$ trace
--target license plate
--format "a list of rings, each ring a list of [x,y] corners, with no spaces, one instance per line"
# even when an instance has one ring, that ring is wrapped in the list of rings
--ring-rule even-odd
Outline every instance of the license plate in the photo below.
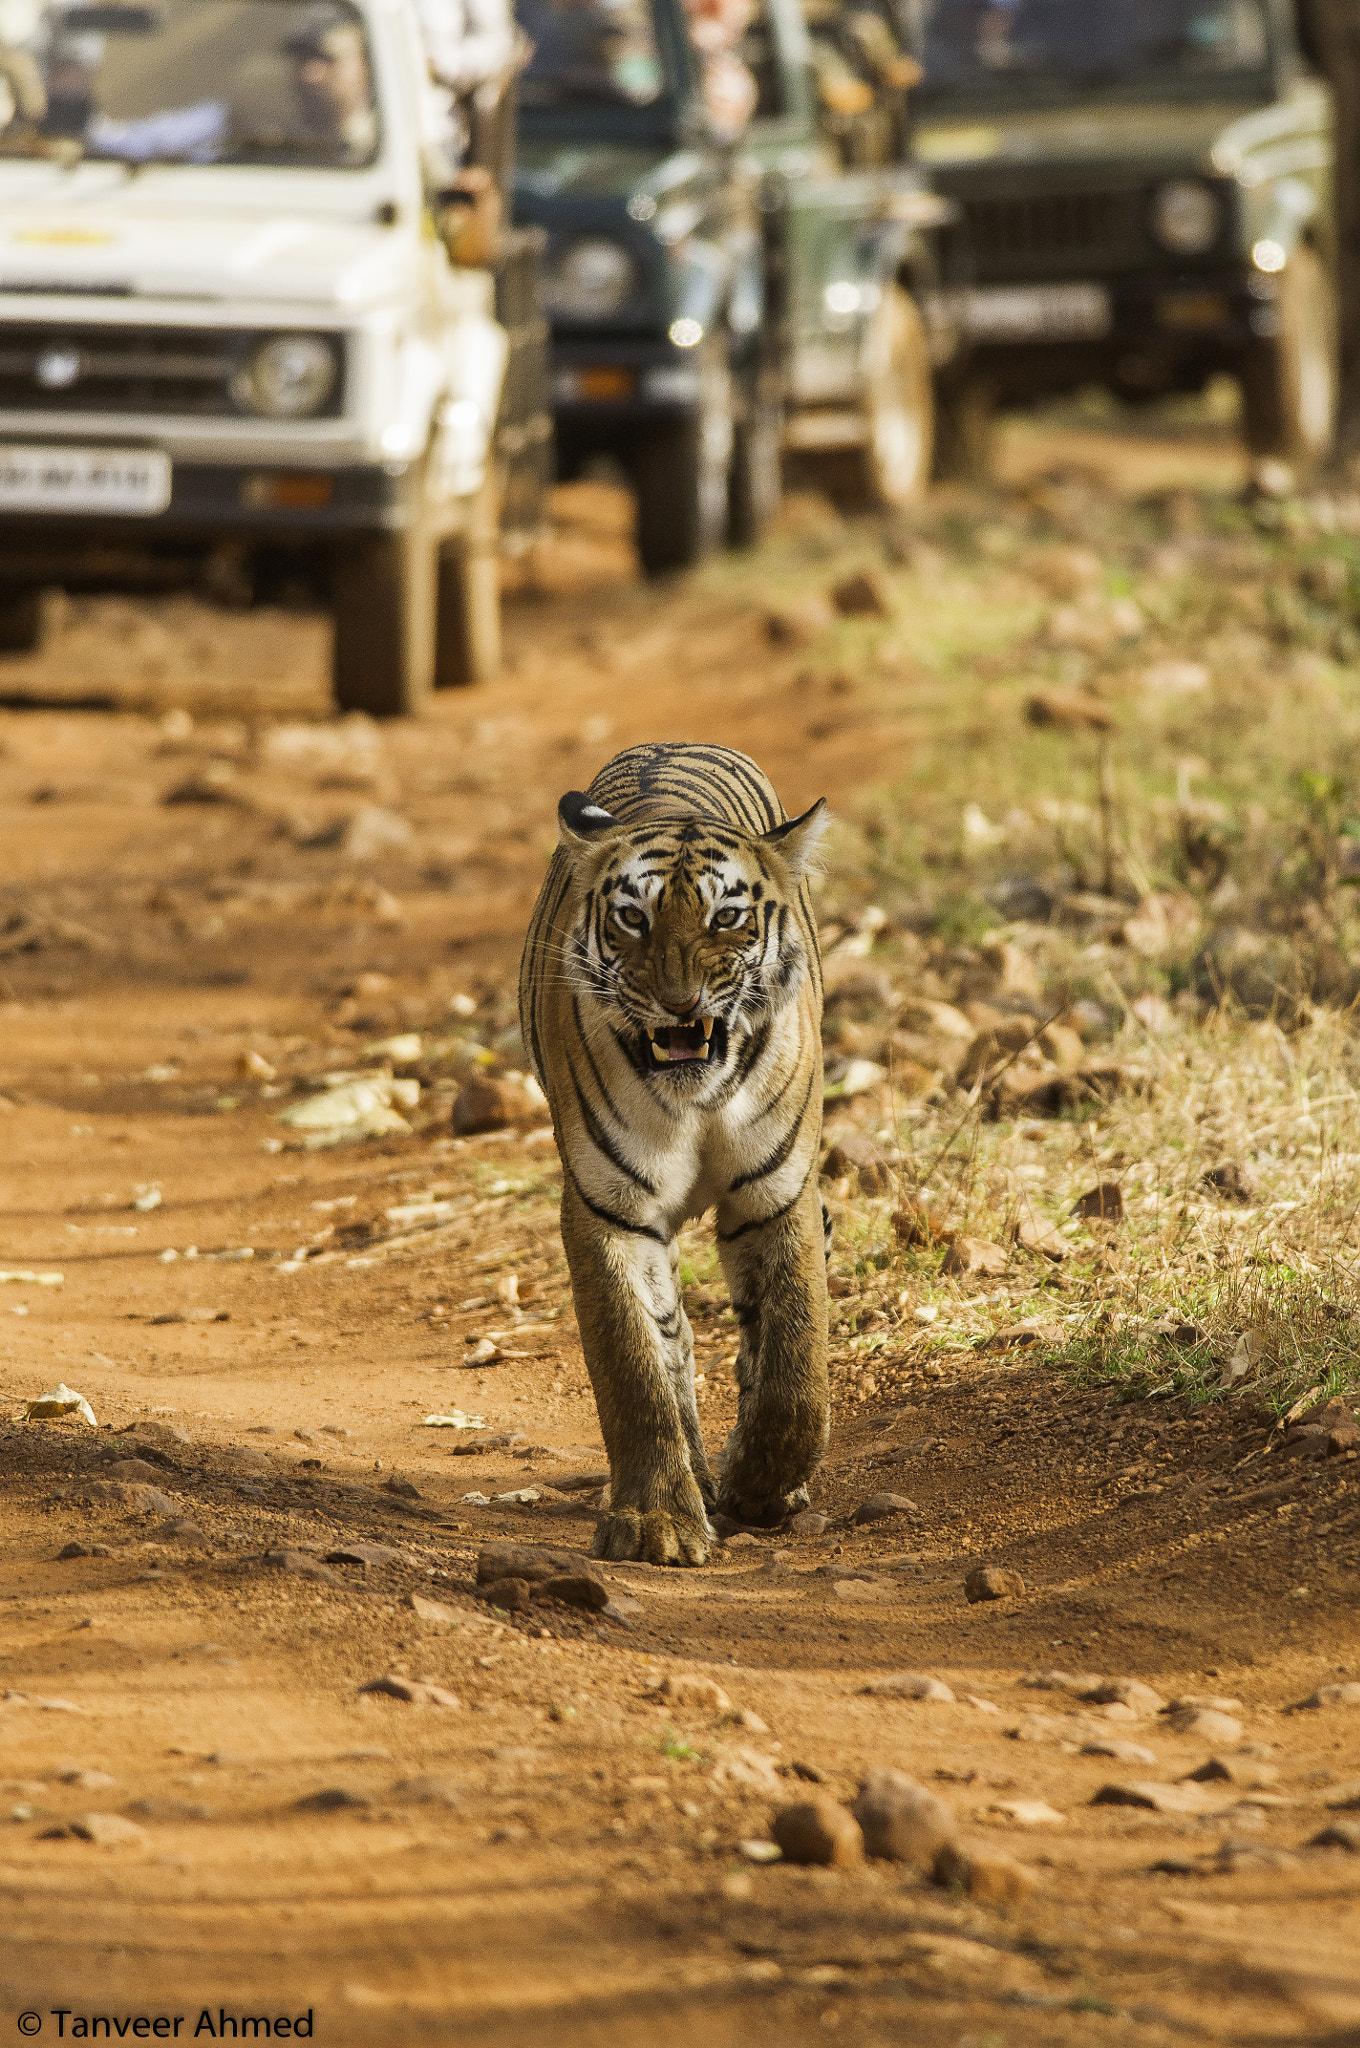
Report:
[[[94,448],[59,448],[37,445],[0,444],[0,511],[91,513],[150,516],[163,512],[171,501],[172,467],[169,457],[160,451]]]
[[[993,287],[972,289],[968,299],[967,328],[972,338],[979,341],[1081,340],[1102,338],[1111,330],[1110,296],[1104,287],[1092,283],[1033,287]]]

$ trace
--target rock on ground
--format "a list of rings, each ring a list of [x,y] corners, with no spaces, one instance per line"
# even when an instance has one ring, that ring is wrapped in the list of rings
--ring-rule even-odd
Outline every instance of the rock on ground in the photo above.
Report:
[[[1128,1781],[1108,1784],[1100,1788],[1091,1799],[1091,1805],[1117,1805],[1141,1808],[1162,1814],[1192,1814],[1202,1812],[1215,1803],[1200,1785],[1187,1782],[1171,1785],[1147,1781]]]
[[[1352,1854],[1360,1855],[1360,1823],[1336,1821],[1328,1824],[1310,1839],[1309,1846],[1328,1848],[1340,1848]]]
[[[862,1832],[865,1851],[869,1856],[903,1863],[925,1870],[932,1868],[940,1848],[955,1838],[956,1824],[952,1810],[943,1800],[903,1773],[890,1769],[879,1769],[869,1773],[851,1810]]]
[[[1024,1580],[1018,1572],[991,1566],[980,1566],[969,1572],[964,1583],[966,1596],[970,1604],[1007,1598],[1023,1596],[1026,1590]]]
[[[869,1682],[859,1690],[866,1696],[950,1703],[955,1702],[955,1694],[945,1682],[928,1674],[918,1673],[898,1673],[887,1675]]]
[[[429,1705],[455,1709],[461,1706],[460,1700],[450,1692],[429,1681],[416,1681],[399,1674],[385,1674],[359,1687],[359,1694],[384,1696],[410,1704]]]
[[[506,1612],[528,1612],[532,1605],[533,1593],[529,1580],[517,1576],[499,1579],[478,1585],[478,1594],[491,1605]]]
[[[1347,1681],[1320,1685],[1302,1704],[1307,1708],[1319,1709],[1345,1707],[1360,1707],[1360,1682]]]
[[[604,1583],[603,1567],[579,1552],[548,1546],[525,1545],[507,1541],[486,1545],[478,1552],[477,1579],[479,1586],[510,1578],[516,1578],[533,1583],[560,1576],[590,1576]]]
[[[1277,1766],[1240,1757],[1221,1758],[1214,1755],[1196,1769],[1186,1774],[1186,1782],[1208,1783],[1227,1782],[1244,1789],[1266,1789],[1278,1782],[1280,1773]]]
[[[1001,1247],[986,1241],[968,1237],[958,1237],[951,1245],[941,1266],[942,1275],[956,1277],[997,1276],[1006,1272],[1010,1262],[1008,1253]]]
[[[1154,1689],[1141,1681],[1127,1677],[1100,1681],[1081,1696],[1094,1704],[1124,1706],[1136,1715],[1160,1714],[1167,1704]]]
[[[74,1835],[102,1847],[133,1847],[145,1845],[148,1838],[142,1827],[120,1815],[97,1812],[88,1812],[70,1823],[70,1830]]]
[[[678,1706],[692,1708],[718,1715],[725,1715],[731,1712],[732,1703],[728,1694],[716,1680],[706,1675],[680,1672],[668,1674],[657,1689],[658,1697]]]
[[[1040,1880],[1033,1870],[1000,1852],[974,1844],[949,1843],[942,1847],[936,1859],[933,1875],[936,1884],[946,1889],[961,1888],[979,1904],[1002,1906],[1021,1903],[1035,1891]]]
[[[1242,1723],[1231,1715],[1206,1708],[1183,1706],[1169,1711],[1166,1718],[1170,1727],[1178,1734],[1192,1734],[1212,1743],[1227,1745],[1240,1741],[1244,1732]]]
[[[292,1548],[281,1548],[265,1552],[262,1562],[266,1565],[289,1575],[309,1578],[329,1585],[342,1585],[346,1583],[341,1573],[335,1571],[311,1554]]]
[[[900,1514],[913,1514],[917,1512],[916,1504],[908,1498],[892,1492],[884,1492],[868,1496],[855,1511],[854,1522],[861,1524],[879,1521]]]
[[[774,1814],[771,1833],[788,1862],[846,1869],[856,1867],[863,1862],[865,1846],[862,1831],[853,1815],[831,1798],[824,1795],[785,1806]]]

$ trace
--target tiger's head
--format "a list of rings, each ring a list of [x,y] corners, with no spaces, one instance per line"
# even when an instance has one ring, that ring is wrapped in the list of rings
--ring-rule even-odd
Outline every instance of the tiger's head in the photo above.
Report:
[[[560,841],[572,866],[577,912],[567,950],[567,972],[578,994],[606,1020],[639,1073],[660,1085],[696,1092],[723,1072],[762,1025],[794,999],[809,969],[798,910],[798,895],[827,822],[824,799],[800,816],[757,836],[700,816],[682,816],[629,826],[574,790],[558,804]]]

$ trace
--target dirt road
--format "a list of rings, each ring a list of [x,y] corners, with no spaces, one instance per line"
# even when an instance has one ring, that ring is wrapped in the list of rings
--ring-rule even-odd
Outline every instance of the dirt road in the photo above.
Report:
[[[1360,1709],[1298,1704],[1356,1676],[1354,1463],[1240,1474],[1271,1432],[1251,1406],[1128,1402],[1053,1372],[1039,1348],[959,1348],[917,1368],[906,1335],[890,1402],[841,1379],[815,1535],[735,1536],[700,1574],[611,1566],[606,1615],[542,1601],[512,1613],[475,1596],[478,1551],[497,1539],[587,1551],[604,1467],[556,1233],[557,1154],[542,1128],[454,1136],[449,1110],[481,1049],[513,1062],[513,968],[563,790],[640,738],[714,738],[758,755],[790,807],[848,802],[889,775],[918,719],[907,685],[865,686],[769,637],[763,602],[798,598],[796,567],[722,567],[664,594],[634,581],[616,498],[582,486],[513,603],[506,677],[407,731],[320,726],[321,623],[106,601],[69,611],[41,663],[8,663],[7,699],[41,686],[48,706],[2,712],[0,1388],[10,1412],[60,1381],[87,1397],[98,1422],[0,1424],[0,1712],[6,1821],[0,1853],[0,2030],[90,2039],[89,2017],[180,2016],[175,2039],[230,2037],[243,2014],[323,2042],[525,2044],[551,2034],[580,2048],[791,2040],[977,2048],[1360,2041],[1360,1753]],[[842,1870],[763,1861],[773,1808],[815,1792],[848,1802],[870,1768],[902,1769],[948,1801],[980,1875],[972,1893],[891,1861]],[[340,1074],[382,1066],[420,1083],[409,1132],[313,1150],[278,1115]],[[706,1430],[720,1447],[733,1414],[733,1323],[698,1231],[687,1241]],[[981,1562],[1021,1573],[1023,1594],[970,1605],[962,1582]],[[819,543],[819,588],[865,547],[849,530]],[[866,1689],[902,1671],[942,1680],[950,1698]],[[841,1362],[855,1335],[853,1273],[836,1301]],[[860,1502],[887,1492],[906,1505],[857,1523]],[[429,1427],[457,1409],[486,1428]]]

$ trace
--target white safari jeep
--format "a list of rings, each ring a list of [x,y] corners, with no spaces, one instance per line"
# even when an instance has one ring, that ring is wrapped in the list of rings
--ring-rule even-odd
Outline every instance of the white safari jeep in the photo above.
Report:
[[[178,557],[264,577],[291,558],[320,571],[334,611],[333,684],[338,705],[382,715],[415,712],[430,687],[472,681],[495,664],[498,632],[493,442],[508,350],[491,271],[451,263],[441,231],[439,120],[409,0],[0,0],[0,643],[15,648],[33,628],[44,581],[86,586]]]

